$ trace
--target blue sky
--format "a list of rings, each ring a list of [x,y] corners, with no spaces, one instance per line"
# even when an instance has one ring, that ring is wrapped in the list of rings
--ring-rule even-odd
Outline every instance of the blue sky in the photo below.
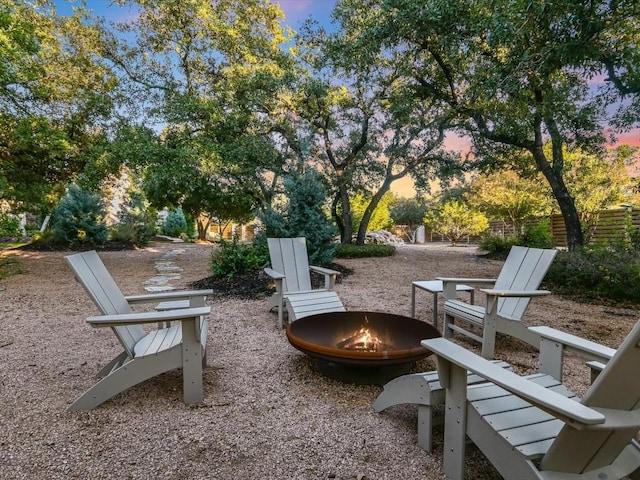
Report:
[[[273,0],[272,3],[278,3],[285,14],[285,23],[295,30],[299,30],[304,21],[311,18],[317,21],[322,25],[327,26],[330,24],[330,17],[337,0]],[[121,7],[117,5],[113,5],[111,0],[87,0],[87,7],[95,13],[113,20],[125,20],[132,12],[130,7]],[[56,7],[59,14],[64,15],[70,13],[73,5],[77,5],[78,1],[68,0],[55,0]]]

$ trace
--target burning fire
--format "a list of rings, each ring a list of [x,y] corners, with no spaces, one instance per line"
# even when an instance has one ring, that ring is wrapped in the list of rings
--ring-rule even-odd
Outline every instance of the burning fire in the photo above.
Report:
[[[368,352],[376,352],[383,349],[387,350],[388,346],[383,343],[370,328],[366,327],[369,321],[365,315],[363,325],[352,334],[338,343],[337,347],[341,349]]]

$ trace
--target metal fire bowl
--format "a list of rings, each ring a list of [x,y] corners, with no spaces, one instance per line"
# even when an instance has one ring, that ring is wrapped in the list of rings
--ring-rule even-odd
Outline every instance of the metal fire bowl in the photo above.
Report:
[[[428,356],[433,353],[419,344],[421,340],[441,336],[437,329],[428,323],[409,317],[387,313],[359,311],[325,313],[304,317],[288,325],[286,333],[289,342],[297,349],[315,358],[342,365],[361,367],[377,367],[402,364],[409,364]],[[390,344],[394,347],[386,351],[371,352],[339,349],[335,346],[342,340],[350,336],[364,324],[366,315],[368,322],[367,327],[375,331],[377,336],[385,342]]]

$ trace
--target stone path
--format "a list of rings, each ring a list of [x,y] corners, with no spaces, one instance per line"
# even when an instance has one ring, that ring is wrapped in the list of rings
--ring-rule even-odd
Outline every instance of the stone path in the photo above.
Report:
[[[191,247],[184,246],[174,249],[166,253],[156,262],[155,267],[157,274],[150,279],[144,282],[144,286],[145,290],[151,293],[165,292],[175,290],[175,287],[170,282],[180,279],[183,269],[174,264],[178,255],[186,252]]]

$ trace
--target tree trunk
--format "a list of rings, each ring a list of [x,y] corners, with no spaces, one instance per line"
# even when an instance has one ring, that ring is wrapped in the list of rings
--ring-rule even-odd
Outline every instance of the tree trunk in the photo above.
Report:
[[[370,221],[373,214],[384,194],[389,190],[391,182],[389,178],[386,178],[382,185],[374,195],[364,211],[358,230],[356,244],[364,244]]]
[[[198,215],[196,225],[197,223],[198,237],[199,240],[206,240],[206,234],[208,230],[210,223],[210,219],[209,215],[202,213]]]
[[[536,116],[535,127],[535,144],[532,152],[535,162],[547,180],[560,209],[565,225],[568,250],[572,251],[585,244],[579,217],[574,201],[569,192],[563,178],[564,168],[564,162],[562,149],[563,145],[562,138],[555,121],[550,114],[543,119],[551,138],[552,156],[552,165],[547,159],[543,151],[542,120],[541,116]]]
[[[347,187],[344,181],[339,181],[338,192],[339,197],[337,201],[342,206],[341,219],[342,228],[341,233],[341,243],[346,244],[352,243],[353,229],[353,221],[351,211],[350,201]]]
[[[532,152],[537,165],[543,173],[549,184],[560,209],[565,224],[568,249],[571,251],[584,244],[584,238],[577,210],[574,201],[565,185],[564,180],[561,174],[557,174],[556,170],[551,167],[544,154],[541,148]]]

